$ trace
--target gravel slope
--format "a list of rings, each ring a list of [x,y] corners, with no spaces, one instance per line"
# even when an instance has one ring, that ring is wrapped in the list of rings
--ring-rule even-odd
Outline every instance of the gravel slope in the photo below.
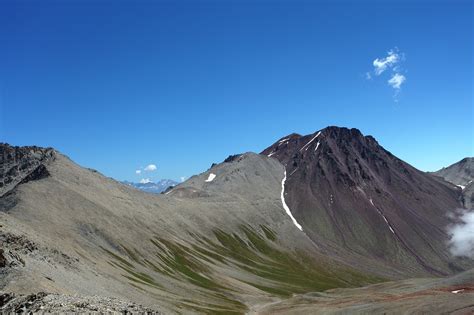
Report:
[[[46,292],[69,296],[99,296],[134,302],[148,308],[168,313],[183,312],[244,312],[252,305],[299,293],[336,287],[356,286],[382,280],[379,275],[358,271],[344,263],[322,256],[308,237],[294,226],[282,207],[280,196],[283,167],[278,161],[255,154],[245,154],[232,161],[213,166],[209,171],[193,177],[164,195],[154,195],[141,192],[105,177],[95,171],[82,168],[56,151],[49,152],[53,158],[39,163],[46,171],[41,177],[32,177],[27,181],[17,178],[0,200],[1,236],[4,240],[1,257],[4,263],[0,271],[0,287],[3,292],[24,295]],[[29,174],[16,172],[17,176],[26,178]],[[216,175],[212,181],[206,181],[211,173]]]

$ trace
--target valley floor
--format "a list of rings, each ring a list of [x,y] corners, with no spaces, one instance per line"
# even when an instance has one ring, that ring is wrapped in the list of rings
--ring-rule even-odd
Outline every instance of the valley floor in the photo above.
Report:
[[[257,305],[248,313],[253,314],[386,314],[474,314],[474,269],[450,278],[434,279],[412,279],[382,283],[359,288],[347,289],[333,289],[321,292],[296,295],[291,298],[277,302],[261,305]]]
[[[474,314],[474,270],[472,270],[450,278],[440,279],[415,279],[387,282],[359,288],[330,289],[326,291],[295,295],[291,298],[275,302],[255,304],[247,313],[252,314],[393,314]],[[74,296],[41,292],[36,294],[24,295],[19,295],[4,293],[0,294],[0,309],[1,313],[38,312],[85,312],[150,313],[159,314],[160,311],[133,303],[114,298],[95,296]],[[236,310],[235,315],[242,311]]]

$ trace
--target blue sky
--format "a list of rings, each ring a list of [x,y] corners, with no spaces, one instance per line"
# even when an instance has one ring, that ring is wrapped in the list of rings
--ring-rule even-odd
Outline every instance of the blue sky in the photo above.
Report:
[[[168,178],[177,179],[204,171],[214,162],[220,162],[230,154],[248,151],[259,152],[279,138],[293,132],[308,134],[329,125],[335,125],[359,128],[364,134],[372,134],[389,151],[422,170],[434,170],[474,154],[473,127],[473,5],[471,1],[335,1],[329,2],[307,1],[134,1],[3,1],[0,6],[0,141],[16,145],[53,146],[83,166],[92,167],[111,177],[130,180]],[[387,62],[389,50],[399,57],[378,76],[373,61]],[[399,90],[389,85],[388,81],[397,73],[405,78]],[[136,170],[151,164],[158,166],[155,171],[136,174]]]

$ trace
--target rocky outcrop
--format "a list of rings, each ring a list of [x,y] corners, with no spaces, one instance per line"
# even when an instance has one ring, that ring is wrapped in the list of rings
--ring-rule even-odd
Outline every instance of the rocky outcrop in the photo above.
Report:
[[[92,313],[119,313],[160,314],[155,310],[150,309],[135,303],[125,301],[114,298],[95,296],[72,296],[57,294],[51,294],[43,292],[26,295],[19,295],[12,293],[6,293],[0,294],[0,312],[5,314],[14,313]]]
[[[50,148],[42,148],[34,146],[18,147],[9,145],[4,143],[0,143],[0,197],[6,194],[18,185],[29,181],[41,179],[50,175],[45,165],[49,162],[55,159],[56,153],[54,149]]]
[[[11,267],[15,267],[24,266],[25,264],[23,257],[32,253],[38,249],[37,245],[22,235],[16,235],[9,233],[0,233],[0,243],[2,247],[0,250],[0,268]]]

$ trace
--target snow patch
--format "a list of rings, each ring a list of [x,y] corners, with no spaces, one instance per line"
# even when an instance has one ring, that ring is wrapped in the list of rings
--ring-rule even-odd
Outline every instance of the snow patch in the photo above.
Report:
[[[395,234],[394,230],[393,229],[384,215],[382,213],[382,216],[389,228],[392,233]]]
[[[216,175],[212,173],[210,173],[208,179],[205,180],[205,182],[212,182],[216,177]]]
[[[458,290],[454,290],[450,292],[456,294],[463,291],[464,291],[464,289],[460,289]]]
[[[374,204],[372,198],[369,198],[369,201],[371,204],[382,217],[386,223],[392,233],[395,235],[395,233],[391,225],[387,219],[383,214]]]
[[[461,188],[463,190],[464,190],[466,186],[460,185],[455,185]]]
[[[289,140],[289,138],[287,138],[280,140],[279,143],[281,143]]]
[[[312,139],[303,146],[300,150],[301,152],[304,149],[316,139],[321,133],[321,131],[319,131]]]
[[[320,141],[318,141],[316,147],[314,151],[318,151],[317,150],[320,144]]]
[[[293,175],[296,171],[298,168],[299,167],[296,168],[291,172],[289,176]],[[285,172],[286,172],[286,171],[285,170]]]
[[[290,217],[297,228],[302,231],[302,227],[296,220],[293,216],[290,210],[285,201],[284,194],[285,189],[286,173],[286,169],[284,173],[284,177],[282,180],[281,184],[282,188],[281,193],[281,199],[283,207],[286,212]]]
[[[270,157],[276,153],[277,152],[273,152],[269,154],[266,156]]]

